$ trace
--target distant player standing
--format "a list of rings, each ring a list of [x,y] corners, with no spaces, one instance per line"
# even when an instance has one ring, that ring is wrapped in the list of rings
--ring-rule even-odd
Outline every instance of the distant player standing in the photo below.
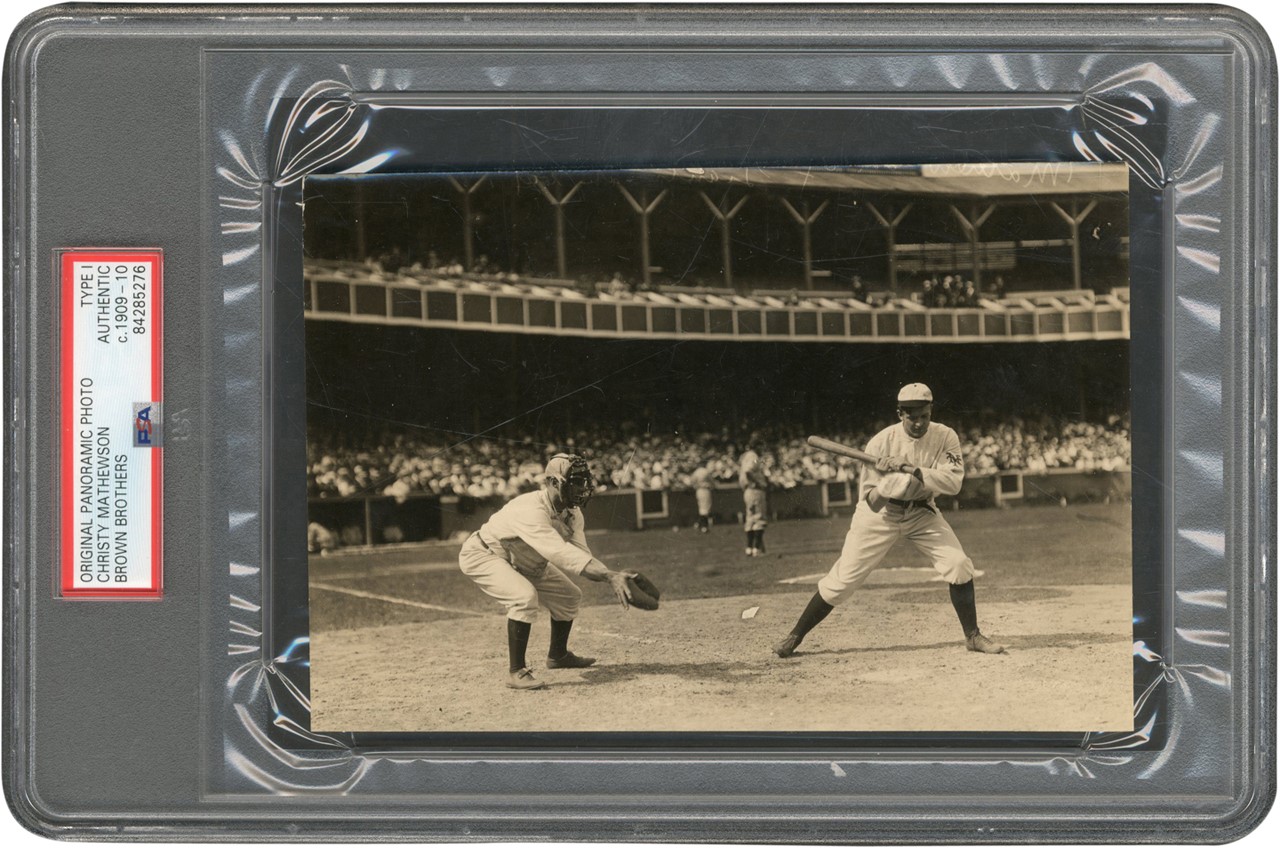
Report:
[[[629,592],[625,580],[627,572],[614,572],[593,556],[586,544],[582,508],[594,491],[594,480],[585,460],[576,455],[558,454],[545,467],[543,488],[513,498],[464,542],[459,555],[459,568],[485,592],[506,607],[509,656],[509,689],[540,689],[546,685],[535,678],[524,660],[532,624],[544,606],[551,616],[551,638],[546,664],[549,669],[586,668],[596,661],[568,651],[569,634],[577,614],[582,593],[565,572],[578,574],[597,582],[609,582],[622,607],[628,607]]]
[[[743,491],[744,507],[744,528],[746,535],[746,544],[745,555],[753,557],[763,555],[765,551],[763,539],[767,523],[765,515],[767,496],[767,479],[761,458],[752,442],[741,456],[739,466],[739,484]]]
[[[702,465],[691,474],[691,481],[694,487],[696,502],[699,516],[697,526],[700,532],[704,534],[708,533],[710,529],[710,519],[713,492],[711,471],[708,465]]]
[[[982,634],[978,628],[973,582],[974,566],[934,502],[935,495],[955,495],[960,491],[964,476],[964,464],[958,437],[951,428],[931,421],[933,395],[925,384],[915,383],[903,387],[898,394],[898,415],[901,423],[884,429],[870,440],[865,452],[879,458],[874,466],[865,465],[859,484],[859,500],[840,555],[787,637],[772,648],[777,657],[790,657],[810,630],[822,621],[833,608],[849,598],[899,539],[905,538],[930,560],[949,585],[950,597],[964,633],[968,650],[986,653],[1003,653],[1005,648]]]

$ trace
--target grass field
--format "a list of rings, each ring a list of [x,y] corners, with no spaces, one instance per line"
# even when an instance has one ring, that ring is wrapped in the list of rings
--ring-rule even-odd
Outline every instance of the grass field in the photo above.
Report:
[[[703,536],[689,529],[590,534],[593,552],[612,567],[642,569],[664,590],[661,610],[622,612],[604,585],[582,581],[585,602],[571,644],[578,653],[600,657],[597,666],[582,671],[542,670],[548,626],[535,624],[528,655],[536,673],[550,684],[544,691],[515,692],[505,689],[506,651],[503,612],[456,569],[457,543],[315,557],[310,562],[313,729],[330,731],[513,730],[1130,730],[1132,725],[1131,516],[1127,504],[957,512],[947,516],[976,566],[979,620],[984,631],[1010,645],[1009,655],[989,656],[966,652],[945,585],[909,544],[899,544],[858,594],[815,630],[792,660],[778,660],[768,647],[785,634],[837,554],[847,528],[848,516],[776,523],[767,532],[768,555],[746,559],[740,529],[722,526]]]

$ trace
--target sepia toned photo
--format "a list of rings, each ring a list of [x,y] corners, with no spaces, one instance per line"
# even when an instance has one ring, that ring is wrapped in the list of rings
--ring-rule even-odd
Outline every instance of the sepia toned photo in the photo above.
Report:
[[[1041,162],[950,165],[315,175],[303,183],[311,730],[322,732],[1126,732],[1134,730],[1134,612],[1130,393],[1129,170],[1122,164]]]

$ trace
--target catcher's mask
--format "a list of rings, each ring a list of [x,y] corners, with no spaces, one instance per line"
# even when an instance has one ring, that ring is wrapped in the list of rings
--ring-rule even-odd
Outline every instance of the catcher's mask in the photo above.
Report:
[[[595,482],[587,463],[582,457],[570,454],[557,454],[548,462],[545,472],[547,484],[556,490],[566,507],[581,507],[586,503],[594,492]]]

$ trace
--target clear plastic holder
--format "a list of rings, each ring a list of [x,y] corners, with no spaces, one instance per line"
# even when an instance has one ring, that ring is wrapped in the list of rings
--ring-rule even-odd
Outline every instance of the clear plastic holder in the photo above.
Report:
[[[23,824],[58,838],[860,842],[1222,842],[1252,830],[1274,796],[1275,591],[1266,563],[1275,556],[1274,461],[1275,56],[1255,23],[1225,7],[398,7],[60,7],[29,17],[12,39],[6,61],[6,396],[9,415],[5,619],[6,793]],[[1130,185],[1136,731],[1123,734],[446,734],[319,733],[310,730],[305,488],[305,387],[302,189],[310,175],[687,167],[1102,161],[1128,164]],[[59,306],[53,252],[86,247],[159,248],[164,262],[163,596],[155,602],[67,601],[54,590],[66,537],[59,536]],[[696,145],[657,135],[663,119],[693,110],[708,118]],[[514,122],[542,140],[494,131]]]

